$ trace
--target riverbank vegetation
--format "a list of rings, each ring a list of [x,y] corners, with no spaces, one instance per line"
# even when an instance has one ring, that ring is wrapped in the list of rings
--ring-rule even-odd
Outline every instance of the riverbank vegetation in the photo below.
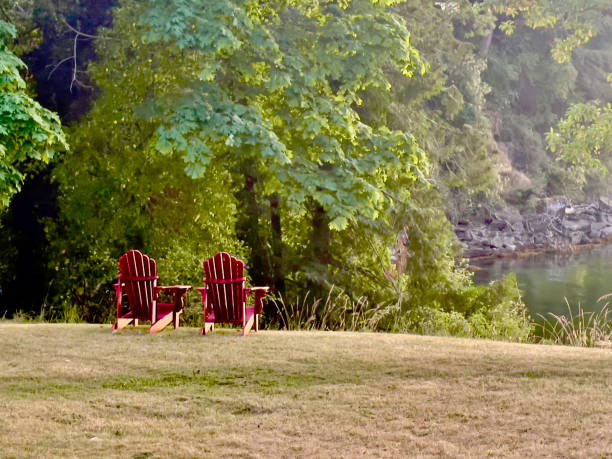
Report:
[[[545,340],[557,344],[586,347],[612,347],[612,319],[608,303],[605,304],[600,310],[595,312],[589,311],[585,311],[579,303],[575,309],[566,301],[568,312],[567,314],[562,314],[548,313],[546,316],[540,315],[540,320],[536,327],[539,328],[539,335]]]
[[[419,456],[524,457],[605,456],[610,450],[612,355],[608,350],[506,343],[492,341],[391,334],[262,331],[245,339],[232,332],[200,337],[196,329],[183,328],[151,337],[144,328],[111,335],[109,325],[0,324],[0,346],[13,352],[1,354],[0,414],[5,421],[0,433],[0,446],[5,456],[55,457],[69,452],[78,457],[253,456],[356,456],[399,457],[408,451]]]
[[[253,283],[271,286],[278,302],[267,304],[265,319],[269,324],[290,326],[289,310],[308,296],[311,313],[297,328],[321,324],[334,289],[341,290],[345,313],[327,328],[356,328],[526,341],[533,330],[513,276],[487,286],[474,286],[452,226],[461,216],[485,208],[512,205],[535,209],[540,198],[560,193],[576,200],[608,191],[612,54],[612,13],[607,1],[571,2],[458,1],[454,2],[352,0],[345,2],[274,1],[166,2],[122,0],[0,1],[2,44],[14,65],[0,68],[4,75],[22,75],[15,85],[0,88],[13,95],[23,90],[60,116],[64,133],[47,111],[32,139],[46,147],[0,157],[0,166],[13,172],[0,176],[0,184],[9,190],[0,219],[0,313],[10,317],[16,312],[52,321],[108,322],[112,313],[112,283],[117,271],[117,257],[134,247],[157,259],[162,283],[201,284],[202,260],[222,249],[246,260]],[[395,247],[402,255],[393,262],[389,250]],[[187,323],[199,320],[194,311]]]

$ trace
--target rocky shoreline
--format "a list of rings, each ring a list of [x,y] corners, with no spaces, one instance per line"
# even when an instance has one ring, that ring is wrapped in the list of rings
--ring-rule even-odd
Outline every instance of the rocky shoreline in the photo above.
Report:
[[[455,222],[455,232],[461,242],[465,245],[464,257],[468,259],[491,257],[503,257],[550,251],[559,252],[570,252],[612,242],[612,199],[603,197],[591,202],[573,205],[565,197],[544,198],[537,204],[535,212],[521,214],[517,209],[509,207],[497,210],[482,209],[469,217]]]

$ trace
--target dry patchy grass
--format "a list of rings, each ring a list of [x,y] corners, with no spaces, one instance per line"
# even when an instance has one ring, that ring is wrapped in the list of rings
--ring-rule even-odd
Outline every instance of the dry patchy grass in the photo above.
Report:
[[[260,332],[245,339],[228,332],[200,338],[195,329],[184,328],[149,337],[139,329],[112,335],[109,326],[0,323],[0,420],[0,457],[203,457],[224,456],[271,457],[437,456],[456,457],[508,456],[515,457],[610,457],[612,450],[612,350],[501,343],[492,341],[381,334],[325,332]]]

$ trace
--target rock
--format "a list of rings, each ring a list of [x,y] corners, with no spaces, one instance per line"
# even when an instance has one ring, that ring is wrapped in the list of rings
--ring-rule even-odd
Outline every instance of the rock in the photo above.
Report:
[[[565,212],[570,205],[569,201],[565,197],[557,196],[555,197],[545,198],[541,201],[541,205],[537,207],[541,213],[545,213],[552,216],[559,217]],[[543,207],[542,211],[539,209]]]
[[[526,231],[532,233],[537,233],[542,232],[547,230],[549,226],[551,221],[551,217],[547,215],[530,215],[525,217],[524,223]]]
[[[472,235],[472,231],[466,228],[455,228],[455,233],[460,240],[463,241],[470,241],[474,239],[474,236]]]
[[[599,211],[595,208],[591,206],[577,206],[573,208],[571,213],[565,215],[565,218],[569,220],[585,220],[596,221],[601,218],[599,216]]]
[[[604,197],[600,197],[598,200],[598,206],[600,211],[608,213],[612,213],[612,201],[610,198]]]
[[[519,211],[517,209],[509,207],[504,208],[494,212],[493,215],[495,219],[506,222],[510,225],[515,223],[522,222],[523,218]]]
[[[497,219],[492,219],[488,224],[489,226],[494,228],[499,231],[502,231],[508,227],[508,223],[505,221]]]
[[[602,230],[607,227],[611,227],[608,223],[604,222],[592,222],[590,230],[588,234],[593,238],[600,238],[602,233]],[[611,230],[612,232],[612,227]]]
[[[464,257],[469,258],[474,258],[485,257],[493,255],[494,253],[493,249],[487,248],[478,247],[474,248],[469,248],[465,250],[464,251]]]
[[[608,241],[612,240],[612,226],[607,226],[601,230],[599,238],[603,240]]]
[[[593,202],[570,205],[567,199],[561,197],[545,198],[537,206],[539,213],[526,215],[522,215],[515,209],[509,207],[494,211],[484,207],[477,209],[470,214],[472,220],[466,217],[459,219],[455,229],[457,236],[466,246],[464,256],[471,258],[503,255],[519,250],[547,249],[561,251],[572,250],[572,246],[602,242],[612,242],[612,198],[605,197]]]
[[[591,227],[591,221],[584,219],[579,220],[565,220],[562,222],[562,226],[568,233],[572,233],[578,231],[590,231]]]
[[[570,240],[572,245],[577,245],[581,243],[582,239],[584,234],[582,232],[578,231],[570,233]]]
[[[511,231],[513,232],[520,233],[524,232],[525,228],[524,224],[521,220],[520,222],[513,223],[511,226]]]

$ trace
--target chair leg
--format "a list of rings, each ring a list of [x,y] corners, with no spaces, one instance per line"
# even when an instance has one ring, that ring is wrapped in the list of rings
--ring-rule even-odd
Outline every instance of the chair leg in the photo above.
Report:
[[[251,314],[246,320],[243,327],[242,336],[247,336],[252,328],[255,321],[255,314]]]
[[[201,330],[200,334],[203,336],[210,333],[214,331],[214,323],[212,322],[205,322],[204,325]]]
[[[175,312],[173,313],[174,317],[174,329],[178,329],[179,327],[180,312]]]
[[[173,319],[172,314],[168,314],[150,326],[148,333],[151,334],[159,333],[161,331],[168,325],[173,321]]]
[[[134,322],[138,319],[126,318],[118,318],[112,328],[113,332],[116,332],[121,330],[127,327],[130,323],[134,321]]]

